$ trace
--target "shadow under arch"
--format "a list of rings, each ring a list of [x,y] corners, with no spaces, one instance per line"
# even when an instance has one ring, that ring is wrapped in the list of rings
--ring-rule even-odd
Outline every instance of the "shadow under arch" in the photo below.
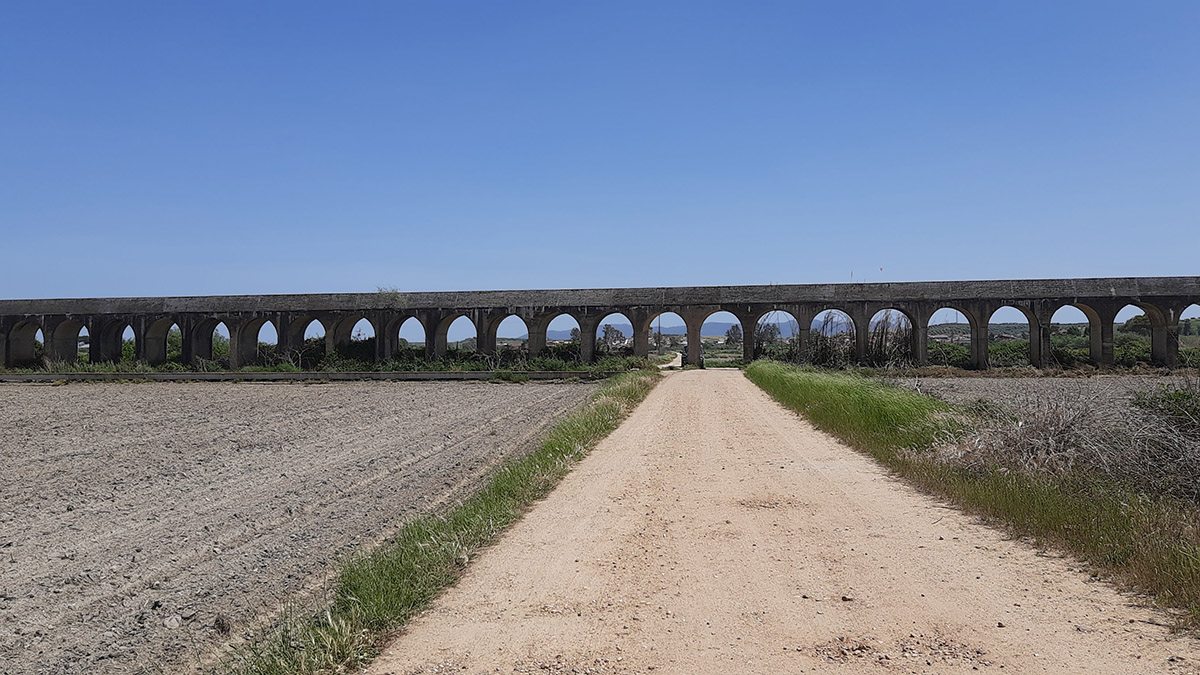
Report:
[[[182,331],[180,325],[174,317],[163,317],[151,322],[146,326],[144,340],[144,359],[151,365],[157,365],[169,362],[183,362],[183,350]]]

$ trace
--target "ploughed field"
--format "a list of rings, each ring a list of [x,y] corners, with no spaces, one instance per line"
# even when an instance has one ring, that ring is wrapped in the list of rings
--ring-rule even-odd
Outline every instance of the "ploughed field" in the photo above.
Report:
[[[596,389],[591,384],[375,383],[320,384],[175,383],[0,386],[0,673],[175,672],[212,659],[225,645],[253,632],[291,602],[317,597],[344,554],[388,536],[404,520],[467,493],[500,460],[530,449],[550,423],[581,403]]]

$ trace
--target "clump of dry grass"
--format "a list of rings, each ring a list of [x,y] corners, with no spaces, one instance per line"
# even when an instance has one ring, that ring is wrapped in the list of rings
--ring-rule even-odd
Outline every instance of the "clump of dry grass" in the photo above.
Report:
[[[1103,383],[1080,381],[1079,386],[1060,390],[1052,395],[1031,393],[1000,406],[982,400],[967,409],[977,419],[968,432],[933,450],[939,461],[952,463],[970,469],[997,467],[1029,474],[1060,476],[1082,474],[1101,477],[1158,495],[1169,495],[1200,502],[1200,440],[1171,417],[1144,406],[1134,406]]]

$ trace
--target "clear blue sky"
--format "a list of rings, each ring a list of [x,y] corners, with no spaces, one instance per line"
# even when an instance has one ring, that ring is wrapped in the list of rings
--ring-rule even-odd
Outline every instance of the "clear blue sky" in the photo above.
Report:
[[[403,290],[824,282],[1200,273],[1200,2],[698,2],[445,2],[5,3],[0,24],[0,297],[28,297]]]

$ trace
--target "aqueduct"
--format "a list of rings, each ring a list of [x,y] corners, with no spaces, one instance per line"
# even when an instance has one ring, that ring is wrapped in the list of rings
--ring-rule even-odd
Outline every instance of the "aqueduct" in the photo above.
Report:
[[[123,333],[132,328],[137,357],[154,364],[166,360],[166,336],[173,325],[181,330],[184,362],[211,356],[213,329],[222,322],[230,334],[230,365],[235,368],[248,364],[255,354],[259,329],[269,322],[275,327],[281,349],[303,342],[305,327],[315,320],[323,324],[330,349],[349,341],[354,324],[365,318],[375,329],[376,360],[386,360],[400,348],[399,328],[412,317],[424,326],[428,356],[446,352],[448,326],[459,317],[467,316],[478,329],[477,348],[486,354],[495,350],[499,322],[515,314],[529,327],[528,350],[536,355],[546,344],[549,321],[562,314],[571,315],[580,325],[582,358],[594,360],[598,322],[611,313],[622,313],[633,322],[634,354],[648,355],[653,318],[670,311],[685,319],[689,344],[699,344],[701,327],[708,316],[721,311],[732,313],[748,329],[769,312],[786,311],[797,319],[801,345],[807,340],[813,317],[831,308],[846,312],[855,326],[855,354],[865,355],[870,318],[880,309],[901,311],[912,323],[911,352],[919,364],[927,358],[929,321],[935,311],[948,308],[962,312],[970,326],[970,364],[977,369],[988,368],[988,318],[1005,305],[1019,309],[1029,322],[1029,361],[1036,366],[1046,365],[1050,352],[1050,319],[1064,306],[1078,307],[1089,318],[1091,359],[1101,365],[1112,365],[1114,356],[1113,325],[1117,313],[1128,304],[1143,309],[1151,325],[1152,360],[1168,366],[1178,362],[1178,322],[1184,309],[1200,302],[1200,277],[1111,278],[600,289],[335,294],[0,300],[0,360],[9,367],[34,360],[36,334],[41,330],[48,359],[73,360],[81,330],[86,329],[91,343],[90,358],[95,361],[120,359]],[[744,330],[744,354],[754,355],[753,330]],[[688,359],[697,361],[701,353],[693,348]]]

